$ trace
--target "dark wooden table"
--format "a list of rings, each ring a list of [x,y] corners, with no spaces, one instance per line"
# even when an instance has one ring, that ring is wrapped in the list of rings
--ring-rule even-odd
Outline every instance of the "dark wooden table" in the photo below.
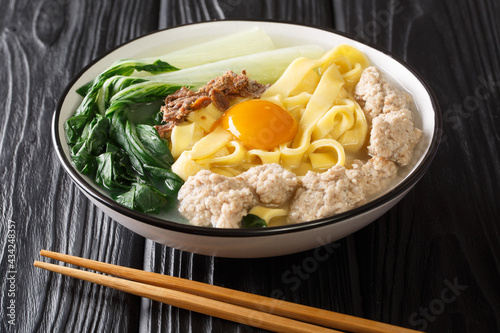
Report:
[[[187,311],[33,268],[32,264],[42,248],[132,267],[184,277],[263,295],[277,295],[286,300],[429,332],[500,332],[500,326],[500,25],[500,2],[496,0],[330,1],[297,0],[293,1],[189,0],[140,1],[0,0],[0,207],[1,211],[0,238],[0,332],[260,332],[253,328]],[[276,258],[241,260],[201,256],[165,247],[134,234],[106,216],[86,199],[65,173],[55,155],[51,142],[50,123],[58,98],[71,78],[91,61],[117,45],[149,32],[186,23],[236,18],[276,19],[337,29],[391,51],[404,59],[426,79],[438,97],[444,119],[442,144],[428,173],[398,205],[368,227],[331,245],[332,253],[313,268],[305,265],[314,254],[310,251]]]

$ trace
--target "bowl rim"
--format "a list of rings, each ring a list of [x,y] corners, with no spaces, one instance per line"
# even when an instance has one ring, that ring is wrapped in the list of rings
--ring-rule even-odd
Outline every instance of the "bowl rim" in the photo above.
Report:
[[[342,222],[352,217],[366,213],[372,209],[386,204],[415,185],[425,173],[429,167],[438,149],[441,136],[442,117],[437,98],[427,82],[408,64],[398,56],[383,48],[368,42],[358,40],[352,35],[327,27],[309,24],[297,23],[273,19],[231,19],[189,23],[152,31],[112,48],[92,61],[77,73],[67,85],[60,98],[53,116],[51,128],[52,140],[58,157],[66,171],[79,188],[99,203],[116,212],[127,217],[146,224],[171,231],[211,237],[251,237],[266,236],[293,233],[323,227]],[[351,210],[332,216],[301,223],[255,229],[231,229],[195,226],[167,220],[133,210],[119,204],[90,185],[74,167],[72,163],[66,156],[61,139],[66,137],[64,133],[60,133],[58,125],[63,103],[78,79],[88,70],[98,62],[121,47],[151,35],[174,29],[197,25],[208,25],[221,22],[255,22],[284,24],[321,30],[344,37],[367,46],[385,54],[398,62],[417,78],[428,94],[433,108],[435,121],[433,133],[428,150],[414,170],[394,188],[379,197]]]

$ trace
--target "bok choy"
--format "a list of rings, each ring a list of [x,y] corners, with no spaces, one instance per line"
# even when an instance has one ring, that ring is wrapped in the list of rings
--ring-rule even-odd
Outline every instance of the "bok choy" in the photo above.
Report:
[[[173,161],[167,141],[160,138],[153,126],[144,124],[136,125],[130,122],[127,115],[133,107],[161,100],[182,87],[129,76],[135,71],[144,71],[155,74],[178,70],[164,61],[157,61],[150,63],[140,60],[124,60],[115,64],[102,73],[89,84],[77,91],[85,95],[74,116],[64,124],[73,162],[78,171],[93,178],[98,185],[110,191],[112,197],[118,202],[132,209],[144,212],[158,213],[170,197],[175,197],[178,190],[183,183],[182,179],[169,169]],[[158,122],[153,113],[151,123]]]
[[[299,57],[318,58],[325,52],[320,46],[314,45],[302,45],[255,53],[188,68],[173,72],[168,72],[158,75],[145,77],[146,79],[170,83],[182,82],[187,85],[198,88],[204,85],[210,80],[223,74],[228,70],[238,73],[244,68],[251,79],[255,80],[263,84],[273,83],[277,80],[292,61]]]
[[[79,89],[77,92],[85,97],[77,109],[74,116],[67,121],[65,125],[65,130],[69,144],[76,144],[85,127],[92,119],[95,116],[98,96],[100,91],[106,80],[117,75],[127,76],[131,75],[134,71],[146,71],[152,74],[158,74],[176,70],[178,69],[165,62],[159,60],[152,63],[139,60],[123,60],[116,63],[98,76],[95,80]]]

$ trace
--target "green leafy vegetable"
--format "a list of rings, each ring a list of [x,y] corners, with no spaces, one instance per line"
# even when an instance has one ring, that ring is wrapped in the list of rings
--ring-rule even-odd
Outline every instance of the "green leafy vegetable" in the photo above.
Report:
[[[159,138],[158,134],[156,132],[156,137],[153,136],[145,140],[141,140],[137,131],[137,127],[130,122],[128,120],[125,125],[125,137],[128,143],[124,148],[128,155],[133,155],[141,164],[141,169],[135,170],[143,174],[142,167],[144,165],[149,165],[162,168],[169,168],[173,160],[169,150],[167,154],[168,147],[167,144]],[[163,153],[162,155],[158,156],[153,153],[154,148]]]
[[[124,150],[125,154],[128,156],[131,167],[140,175],[144,175],[141,161],[132,153],[132,149],[127,136],[125,129],[126,120],[125,116],[123,112],[116,112],[111,115],[111,121],[109,131],[109,136],[111,140]]]
[[[242,228],[262,228],[267,227],[267,224],[265,220],[256,215],[250,214],[248,214],[242,218]]]
[[[83,97],[89,92],[93,84],[93,81],[91,81],[77,89],[76,92]]]
[[[129,190],[132,183],[136,178],[130,168],[130,163],[126,154],[120,149],[112,144],[108,143],[106,152],[96,157],[96,162],[97,166],[95,178],[96,183],[106,189],[114,191]]]
[[[85,127],[78,141],[71,149],[71,154],[74,163],[78,171],[85,174],[93,175],[95,170],[95,157],[103,152],[105,149],[108,137],[109,120],[106,118],[98,114]]]
[[[146,79],[132,77],[122,76],[113,76],[105,81],[100,90],[98,94],[98,98],[97,102],[99,113],[104,114],[106,110],[109,106],[110,101],[113,96],[119,92],[135,84],[140,83],[147,81]]]
[[[183,184],[183,180],[176,174],[169,169],[161,168],[145,165],[144,168],[146,176],[153,186],[161,192],[167,195],[175,196]]]
[[[90,84],[85,85],[79,92],[87,92],[82,102],[75,112],[75,117],[79,118],[76,120],[69,119],[65,124],[67,139],[69,144],[76,144],[80,135],[85,127],[93,118],[97,111],[97,101],[100,89],[108,79],[118,75],[127,76],[131,75],[134,71],[146,71],[152,74],[159,74],[177,70],[178,69],[160,60],[151,63],[141,60],[123,60],[116,63],[102,73]]]
[[[173,93],[183,86],[177,85],[173,85],[163,82],[149,81],[143,82],[132,85],[118,92],[110,99],[109,103],[110,103],[106,110],[106,115],[108,116],[114,112],[132,104],[145,103],[151,102],[165,97],[168,95]]]
[[[122,193],[112,193],[111,195],[114,200],[123,205],[129,208],[140,212],[149,213],[159,213],[161,207],[162,207],[167,203],[167,199],[165,195],[155,189],[151,186],[146,184],[136,183],[131,188],[129,191]]]
[[[134,124],[128,116],[131,109],[144,104],[161,101],[168,95],[179,89],[180,85],[173,85],[162,82],[152,82],[146,79],[128,76],[137,71],[145,71],[155,75],[178,69],[162,61],[149,62],[142,60],[124,60],[114,64],[91,82],[76,91],[85,97],[73,116],[64,124],[73,162],[78,171],[93,177],[98,185],[110,191],[115,200],[132,209],[143,212],[156,213],[164,206],[169,198],[175,199],[177,192],[184,182],[169,168],[174,161],[169,149],[168,142],[160,138],[154,127],[144,124]],[[149,123],[158,123],[158,111],[144,119]]]
[[[169,149],[169,145],[168,141],[159,137],[158,133],[154,127],[147,125],[142,124],[138,124],[136,127],[137,136],[144,148],[144,149],[148,151],[152,157],[159,162],[158,166],[162,167],[165,162],[167,168],[174,162],[174,158],[173,158]]]

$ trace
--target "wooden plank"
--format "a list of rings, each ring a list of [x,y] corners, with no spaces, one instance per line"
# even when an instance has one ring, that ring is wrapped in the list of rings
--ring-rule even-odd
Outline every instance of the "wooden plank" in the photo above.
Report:
[[[159,29],[190,23],[224,19],[228,20],[233,19],[259,19],[282,20],[291,21],[296,23],[311,24],[318,26],[333,27],[333,9],[331,1],[325,0],[318,1],[300,0],[287,1],[259,0],[255,1],[235,0],[212,1],[202,0],[174,0],[172,1],[164,0],[160,2]]]
[[[447,4],[440,2],[394,2],[375,1],[368,5],[363,1],[348,1],[337,15],[345,18],[343,29],[360,39],[386,48],[407,61],[428,83],[436,94],[443,112],[443,140],[439,151],[429,171],[410,194],[381,219],[355,235],[365,317],[433,332],[497,331],[499,327],[500,294],[498,288],[500,265],[497,254],[500,250],[498,220],[500,209],[498,196],[500,192],[499,145],[498,129],[500,119],[496,116],[500,103],[499,25],[493,18],[498,16],[500,9],[496,1],[459,1]],[[473,291],[481,289],[481,297]]]
[[[2,9],[0,55],[1,62],[0,79],[1,111],[3,120],[0,126],[0,205],[2,212],[1,235],[7,235],[8,220],[14,221],[15,229],[13,236],[16,245],[12,270],[17,271],[12,280],[6,280],[4,274],[9,252],[7,237],[0,237],[2,276],[0,283],[2,298],[0,332],[51,332],[88,331],[111,332],[137,331],[140,298],[44,272],[32,266],[33,261],[39,258],[38,251],[44,248],[134,267],[142,268],[144,240],[111,220],[91,204],[75,186],[63,170],[53,151],[50,132],[50,123],[58,98],[71,78],[93,59],[114,46],[151,30],[151,18],[157,10],[154,3],[142,4],[134,1],[106,2],[50,0],[46,1],[0,1]],[[5,304],[15,299],[15,325],[10,325],[7,319],[10,311]],[[15,297],[7,296],[12,282]]]

